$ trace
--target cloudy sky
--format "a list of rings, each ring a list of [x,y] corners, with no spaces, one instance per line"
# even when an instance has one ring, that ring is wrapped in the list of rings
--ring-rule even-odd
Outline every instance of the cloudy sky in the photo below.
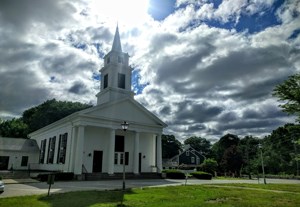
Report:
[[[139,0],[72,0],[0,0],[0,119],[7,119],[21,116],[23,111],[50,99],[73,101],[96,104],[96,95],[99,90],[99,70],[103,64],[103,56],[110,50],[117,22],[119,26],[123,51],[131,56],[130,63],[134,69],[133,74],[133,89],[137,94],[135,98],[169,125],[164,133],[173,134],[181,141],[193,135],[200,136],[213,140],[227,133],[232,133],[240,136],[251,135],[262,137],[283,124],[294,121],[294,117],[289,116],[282,112],[278,106],[279,102],[271,94],[275,86],[300,70],[300,0]]]

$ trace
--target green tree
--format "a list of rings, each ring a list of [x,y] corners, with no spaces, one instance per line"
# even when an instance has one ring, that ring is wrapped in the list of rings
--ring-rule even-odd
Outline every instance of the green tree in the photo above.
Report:
[[[249,136],[245,136],[244,138],[240,140],[238,148],[242,154],[243,160],[243,172],[248,174],[249,178],[250,180],[251,178],[251,174],[256,173],[257,173],[257,161],[258,157],[257,156],[259,141],[259,139],[255,137]]]
[[[55,101],[57,100],[53,99],[45,102],[40,105],[31,108],[23,112],[23,116],[21,118],[4,121],[0,120],[0,135],[7,137],[17,137],[15,138],[21,137],[26,138],[28,134],[45,126],[50,124],[71,114],[78,111],[91,107],[91,105],[81,103],[77,102]]]
[[[202,162],[201,167],[203,170],[203,171],[213,174],[214,176],[217,169],[218,165],[217,161],[212,158],[209,158],[205,159],[203,163]]]
[[[289,78],[282,83],[278,85],[277,85],[273,91],[273,96],[275,96],[286,103],[279,105],[283,110],[289,114],[297,115],[299,120],[300,116],[300,75],[299,73],[289,77]]]
[[[239,145],[240,139],[235,135],[231,134],[227,134],[222,137],[221,137],[219,141],[214,144],[212,148],[214,156],[216,159],[219,165],[219,169],[218,170],[223,172],[226,173],[233,173],[236,175],[238,175],[240,171],[243,162],[241,153],[237,146]]]
[[[165,158],[171,158],[178,154],[180,149],[181,149],[181,143],[176,139],[174,135],[164,135],[163,133],[162,138],[162,157]]]
[[[0,124],[0,134],[2,137],[6,137],[23,138],[27,138],[28,126],[23,122],[21,118],[17,119],[15,118],[11,120],[2,121]]]
[[[201,152],[204,156],[207,156],[211,151],[211,142],[206,139],[201,137],[193,136],[184,141],[185,146],[186,145],[189,145],[197,151]]]
[[[85,104],[84,104],[77,102],[58,101],[54,99],[50,100],[48,100],[40,105],[37,106],[29,109],[23,112],[23,119],[24,123],[28,125],[28,129],[29,133],[30,133],[41,128],[50,124],[71,114],[78,111],[91,107],[91,105]]]
[[[266,173],[279,174],[277,173],[297,174],[297,156],[298,156],[295,139],[297,134],[300,133],[300,126],[292,124],[287,124],[282,127],[279,127],[271,133],[271,135],[265,137],[263,141],[263,157],[264,155]]]

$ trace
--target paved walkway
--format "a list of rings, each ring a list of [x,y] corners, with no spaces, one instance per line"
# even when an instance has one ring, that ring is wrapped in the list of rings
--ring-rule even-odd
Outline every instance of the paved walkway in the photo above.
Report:
[[[51,189],[51,193],[57,193],[73,191],[96,190],[107,190],[122,189],[122,180],[103,180],[101,181],[76,181],[56,182],[52,185]],[[11,180],[13,179],[5,179],[5,192],[0,195],[0,198],[26,195],[45,194],[48,192],[48,186],[46,182],[39,182],[35,180],[29,179]],[[184,185],[186,181],[184,180],[162,179],[141,179],[137,180],[126,180],[126,188],[156,187],[170,186],[179,185]],[[221,180],[217,179],[209,180],[187,179],[187,185],[214,184],[242,183],[263,184],[263,180],[248,180],[244,179],[238,180]],[[300,180],[271,179],[267,179],[267,184],[273,183],[290,184],[295,184],[300,185]]]

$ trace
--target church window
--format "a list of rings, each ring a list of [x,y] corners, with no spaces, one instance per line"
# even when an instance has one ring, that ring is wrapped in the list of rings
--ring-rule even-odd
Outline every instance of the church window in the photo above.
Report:
[[[121,165],[123,165],[123,159],[124,161],[123,155],[124,153],[122,152],[115,152],[114,160],[114,164]],[[125,165],[128,165],[129,163],[129,152],[125,152],[125,161]]]
[[[103,84],[104,89],[108,87],[108,75],[107,73],[104,77],[104,86]]]
[[[195,163],[195,157],[191,157],[191,163]]]
[[[188,155],[190,154],[188,150],[186,152],[186,156],[190,156]]]
[[[40,154],[39,159],[39,163],[43,164],[44,162],[45,153],[46,147],[46,139],[42,140],[41,139]]]
[[[61,163],[64,164],[65,162],[66,155],[67,141],[68,133],[63,133],[65,134],[60,134],[59,139],[58,154],[57,159],[57,163]]]
[[[119,135],[115,136],[115,152],[123,152],[124,150],[124,136],[117,136]]]
[[[124,89],[125,89],[125,74],[118,73],[118,87]]]
[[[110,57],[108,57],[107,60],[107,64],[111,63],[110,62]]]
[[[49,139],[48,152],[48,158],[47,163],[53,164],[54,156],[55,148],[55,144],[56,138],[55,136]]]
[[[123,58],[120,56],[118,56],[118,63],[123,63]]]
[[[114,158],[114,164],[118,164],[118,159],[119,161],[118,156],[119,158],[119,153],[115,153]]]
[[[28,164],[28,156],[22,156],[21,165],[21,166],[26,167]]]

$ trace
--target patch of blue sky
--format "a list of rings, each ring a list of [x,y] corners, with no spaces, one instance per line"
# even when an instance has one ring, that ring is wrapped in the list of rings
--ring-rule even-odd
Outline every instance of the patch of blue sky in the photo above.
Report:
[[[175,11],[175,6],[176,0],[150,0],[149,3],[148,13],[156,20],[159,21],[165,20],[164,19]]]
[[[100,43],[92,43],[93,46],[97,49],[97,53],[98,53],[100,58],[104,58],[105,54],[103,51],[102,46],[102,44]]]
[[[247,31],[250,34],[262,31],[266,28],[271,27],[278,25],[282,24],[281,23],[277,17],[276,14],[277,9],[284,3],[284,0],[278,0],[274,2],[273,6],[262,11],[258,13],[256,13],[252,15],[242,13],[238,23],[236,24],[235,29],[239,32]]]
[[[138,69],[134,69],[136,70],[133,70],[132,75],[132,88],[133,90],[137,95],[142,93],[144,88],[148,85],[149,85],[149,83],[143,84],[140,83],[141,76],[140,75],[140,71]]]
[[[55,82],[55,78],[56,80],[55,76],[51,76],[50,78],[50,82]]]
[[[201,21],[211,27],[213,27],[231,30],[231,29],[235,29],[238,32],[246,32],[250,34],[256,33],[262,31],[267,28],[271,27],[282,24],[281,23],[276,16],[276,12],[279,7],[284,3],[284,0],[279,0],[274,3],[272,7],[261,10],[261,11],[251,15],[243,11],[237,23],[235,20],[236,19],[232,19],[227,22],[224,23],[216,19],[208,20]],[[192,24],[188,26],[193,26]]]
[[[75,48],[80,49],[84,51],[87,49],[87,45],[83,43],[74,43],[72,44]]]
[[[92,76],[93,80],[95,80],[100,81],[101,77],[100,73],[97,73],[93,72]]]
[[[289,40],[297,38],[300,33],[300,28],[293,31],[293,32],[288,39],[291,39]]]

